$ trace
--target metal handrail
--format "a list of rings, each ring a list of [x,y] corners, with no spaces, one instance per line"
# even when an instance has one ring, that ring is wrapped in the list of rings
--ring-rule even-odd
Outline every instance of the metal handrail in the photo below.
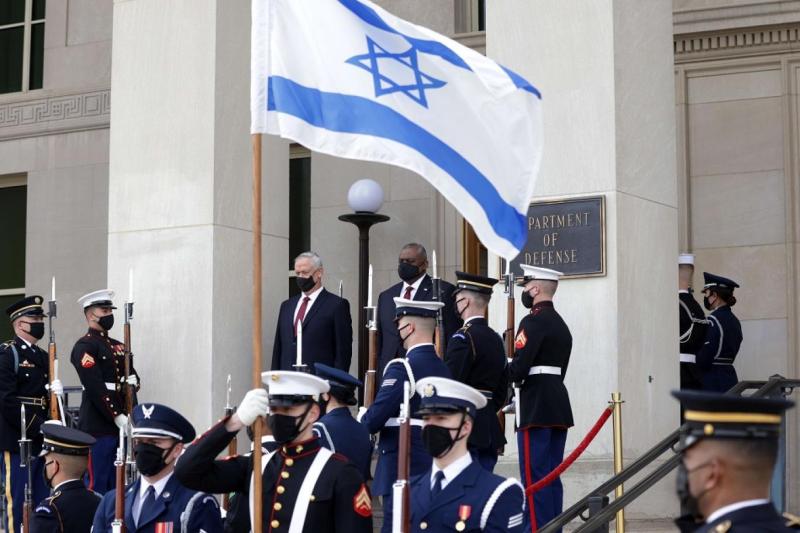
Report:
[[[611,521],[619,511],[636,499],[672,471],[680,461],[680,456],[676,453],[635,485],[626,489],[626,493],[620,498],[616,499],[598,513],[588,518],[582,514],[589,510],[589,497],[609,494],[619,485],[625,482],[640,472],[668,450],[675,452],[674,446],[679,440],[679,429],[675,431],[651,448],[621,472],[614,476],[541,528],[539,533],[553,533],[579,516],[585,523],[576,529],[575,533],[584,531],[589,532]],[[785,378],[779,375],[773,375],[766,381],[743,381],[738,383],[726,393],[739,395],[748,390],[757,389],[751,397],[767,397],[796,388],[800,388],[800,380]]]

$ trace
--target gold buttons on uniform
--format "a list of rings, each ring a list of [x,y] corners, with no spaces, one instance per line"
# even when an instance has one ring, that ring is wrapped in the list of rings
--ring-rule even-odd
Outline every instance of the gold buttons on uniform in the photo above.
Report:
[[[282,472],[281,473],[281,477],[284,479],[288,479],[290,476],[289,472],[284,471]]]
[[[423,530],[426,530],[428,526],[427,522],[423,522],[425,521],[421,522],[419,527]]]
[[[316,501],[314,500],[316,499],[314,495],[312,495],[314,494],[310,495],[310,501],[312,502]]]
[[[279,502],[275,502],[273,506],[274,510],[279,511],[282,509],[282,504]]]
[[[278,494],[283,494],[285,491],[286,490],[284,486],[278,486],[276,490],[277,490]]]
[[[302,445],[298,445],[295,450],[296,450],[296,453],[302,453],[303,449],[304,449]]]
[[[280,525],[279,521],[277,520],[272,520],[270,524],[272,528],[278,528]]]
[[[290,458],[287,458],[285,462],[286,465],[290,467],[294,465],[294,460]]]

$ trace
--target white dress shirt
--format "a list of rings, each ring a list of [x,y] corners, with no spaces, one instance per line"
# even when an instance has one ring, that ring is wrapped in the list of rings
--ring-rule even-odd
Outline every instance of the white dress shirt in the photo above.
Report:
[[[473,462],[472,458],[469,452],[466,452],[463,456],[455,460],[443,469],[439,468],[434,460],[430,478],[431,487],[432,489],[437,472],[442,471],[444,472],[444,477],[441,482],[441,489],[443,489],[464,470]]]
[[[300,308],[305,297],[308,297],[309,299],[305,312],[304,316],[308,316],[309,311],[317,298],[323,289],[323,285],[319,285],[321,286],[310,294],[301,293],[301,294],[293,314],[293,324],[295,323]]]
[[[417,279],[413,284],[409,284],[404,282],[400,293],[400,297],[403,298],[408,287],[411,287],[411,293],[409,299],[413,300],[422,282],[427,276],[427,274],[424,274]]]
[[[170,472],[169,474],[152,484],[147,481],[144,477],[140,477],[140,489],[136,499],[133,504],[131,510],[136,523],[138,524],[141,512],[141,507],[147,491],[151,485],[154,487],[155,495],[154,493],[155,500],[159,497],[163,491],[167,483],[174,473]]]
[[[710,514],[705,523],[709,524],[721,517],[729,513],[748,507],[749,507],[771,503],[766,499],[754,499],[752,500],[747,500],[734,503],[723,507]]]

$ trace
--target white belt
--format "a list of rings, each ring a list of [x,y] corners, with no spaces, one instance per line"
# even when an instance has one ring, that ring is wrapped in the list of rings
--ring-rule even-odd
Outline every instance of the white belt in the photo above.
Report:
[[[400,427],[400,419],[396,417],[387,420],[384,427]],[[423,427],[424,423],[422,419],[410,418],[410,425],[413,426]]]
[[[561,368],[554,366],[534,366],[529,370],[528,375],[546,374],[555,375],[561,375]]]
[[[105,387],[106,385],[107,390],[112,391],[116,391],[116,383],[112,382],[105,382]]]
[[[694,354],[680,353],[680,362],[685,363],[696,363],[696,355]]]

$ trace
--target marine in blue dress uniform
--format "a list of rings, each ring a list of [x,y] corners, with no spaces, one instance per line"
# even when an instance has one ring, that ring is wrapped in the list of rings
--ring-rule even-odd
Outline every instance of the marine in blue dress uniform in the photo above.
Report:
[[[696,357],[704,343],[708,323],[702,308],[693,296],[691,287],[694,270],[694,254],[679,254],[679,303],[680,389],[702,389],[702,375],[696,363]]]
[[[435,301],[420,301],[395,298],[397,328],[407,357],[394,359],[387,364],[375,400],[368,410],[360,409],[359,419],[371,434],[379,433],[378,458],[372,487],[374,494],[382,497],[384,510],[383,533],[391,532],[392,503],[391,488],[397,477],[397,467],[399,436],[398,418],[403,398],[404,382],[408,381],[414,390],[417,380],[430,376],[451,377],[450,371],[436,354],[433,342],[436,312],[445,304]],[[410,472],[412,476],[420,474],[430,468],[432,459],[423,446],[421,438],[422,419],[412,419]],[[411,399],[411,413],[419,408],[419,396],[415,394]]]
[[[262,480],[263,532],[278,533],[298,527],[304,533],[372,533],[372,511],[370,494],[357,468],[344,457],[323,447],[313,431],[313,424],[320,417],[319,396],[330,389],[328,383],[314,375],[291,371],[263,372],[262,378],[269,388],[269,394],[262,388],[249,391],[234,414],[221,420],[188,448],[177,465],[176,474],[187,486],[216,493],[234,492],[241,494],[250,509],[253,505],[251,490],[253,479],[253,462],[251,457],[233,456],[223,459],[216,459],[236,433],[270,411],[268,423],[279,448],[262,459]]]
[[[161,533],[198,532],[217,533],[222,531],[222,520],[219,506],[214,496],[190,489],[183,485],[174,474],[175,465],[185,446],[195,438],[195,431],[190,422],[173,409],[161,404],[140,404],[135,407],[132,416],[133,450],[137,468],[141,476],[131,485],[125,489],[125,511],[124,520],[127,533]],[[116,489],[105,494],[94,518],[93,533],[112,532],[111,525],[114,519]]]
[[[314,425],[314,431],[320,439],[322,445],[334,452],[344,456],[359,469],[364,479],[371,479],[370,466],[373,448],[370,435],[366,428],[353,417],[348,406],[357,405],[356,390],[363,383],[346,372],[321,363],[315,363],[314,367],[317,376],[327,381],[330,386],[329,392],[323,394],[324,409],[325,413]]]
[[[411,530],[415,532],[437,533],[442,532],[522,532],[524,527],[524,490],[516,479],[507,479],[487,471],[474,459],[468,450],[467,441],[475,427],[476,416],[487,403],[485,396],[479,391],[460,382],[444,378],[430,377],[417,381],[416,392],[421,398],[417,415],[423,418],[422,438],[427,451],[434,458],[431,469],[411,479]]]
[[[76,370],[83,388],[78,427],[96,438],[90,457],[89,480],[90,488],[102,494],[114,488],[114,462],[117,443],[118,428],[127,421],[124,397],[124,344],[108,335],[114,324],[113,303],[114,291],[106,289],[89,293],[78,299],[89,327],[88,332],[76,342],[71,354],[71,362]],[[131,358],[129,381],[138,391],[139,380]]]
[[[677,475],[677,492],[685,515],[675,521],[682,532],[713,533],[776,533],[792,531],[791,520],[780,515],[770,501],[770,486],[778,451],[778,441],[784,412],[794,404],[782,398],[753,398],[701,391],[674,391],[673,395],[681,401],[686,420],[681,429],[680,452],[682,456]]]
[[[19,533],[22,521],[24,490],[28,478],[26,469],[20,467],[20,453],[18,441],[21,437],[21,405],[25,405],[26,435],[32,442],[32,455],[33,501],[37,502],[49,494],[42,477],[43,460],[37,456],[43,442],[39,430],[40,426],[47,417],[49,400],[47,390],[49,365],[47,353],[35,344],[44,334],[44,312],[42,306],[43,297],[35,295],[23,298],[6,309],[15,333],[15,338],[0,345],[0,448],[2,455],[0,470],[6,490],[3,495],[8,515],[4,525],[6,533]],[[60,381],[53,386],[60,386]]]
[[[552,299],[556,291],[561,273],[553,270],[521,264],[524,276],[517,284],[523,287],[522,303],[532,311],[522,319],[515,340],[515,352],[509,367],[509,379],[517,385],[519,398],[517,402],[517,435],[521,475],[524,486],[528,487],[549,473],[562,462],[568,428],[574,426],[569,396],[564,382],[572,347],[572,338],[569,328],[554,307]],[[539,528],[561,513],[563,504],[563,488],[559,477],[552,483],[528,498],[531,518]]]
[[[704,272],[704,306],[712,312],[708,315],[708,327],[703,345],[697,354],[697,364],[702,373],[702,388],[709,391],[726,392],[739,381],[733,364],[739,351],[742,340],[742,331],[740,322],[730,309],[737,303],[733,291],[740,286],[734,281],[724,277]]]
[[[46,422],[41,427],[43,438],[42,456],[45,462],[44,476],[53,491],[51,496],[41,501],[36,508],[30,522],[31,533],[90,533],[94,515],[101,499],[100,495],[88,489],[82,480],[88,465],[88,456],[95,439],[89,435],[76,429],[62,426],[57,422]]]
[[[464,320],[464,325],[450,338],[444,359],[454,379],[479,390],[488,400],[487,404],[479,410],[473,423],[475,428],[470,434],[469,445],[480,464],[491,473],[497,461],[498,451],[507,443],[496,413],[505,405],[508,388],[507,363],[504,346],[501,337],[489,327],[486,317],[487,308],[497,279],[456,271],[457,281],[453,295],[455,312]]]

